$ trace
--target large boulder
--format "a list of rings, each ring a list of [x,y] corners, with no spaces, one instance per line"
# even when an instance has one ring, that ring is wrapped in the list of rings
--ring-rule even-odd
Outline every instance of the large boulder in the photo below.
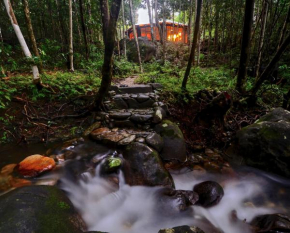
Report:
[[[17,189],[0,196],[0,232],[20,233],[21,232],[37,232],[48,233],[52,232],[73,233],[79,233],[86,230],[85,224],[80,216],[75,210],[72,204],[62,191],[55,187],[51,186],[30,186]]]
[[[235,142],[233,144],[227,151],[228,156],[233,158],[233,162],[239,161],[239,164],[244,164],[283,176],[290,177],[290,136],[290,112],[287,111],[281,108],[277,108],[268,114],[260,118],[256,123],[244,128],[237,133]]]
[[[160,154],[162,159],[166,161],[175,161],[184,162],[186,159],[186,145],[184,139],[183,134],[179,127],[174,123],[168,120],[163,120],[161,124],[156,125],[154,129],[163,139],[164,143],[163,149]]]
[[[174,187],[174,183],[172,178],[169,172],[165,169],[157,151],[141,143],[134,142],[127,146],[124,152],[124,157],[126,161],[124,168],[124,173],[126,181],[130,185],[138,185],[159,186],[163,186]]]
[[[139,37],[138,39],[140,50],[141,58],[143,62],[148,62],[152,60],[156,53],[156,49],[154,44],[153,42],[148,40],[148,38],[144,37]],[[134,40],[130,40],[127,44],[127,53],[128,59],[129,61],[138,62],[138,55],[135,42]]]

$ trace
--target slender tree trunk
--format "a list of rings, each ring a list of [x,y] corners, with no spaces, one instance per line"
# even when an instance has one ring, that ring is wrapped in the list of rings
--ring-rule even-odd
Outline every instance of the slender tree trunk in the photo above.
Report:
[[[65,32],[63,21],[62,14],[61,16],[59,4],[58,0],[55,0],[56,6],[57,8],[58,22],[59,25],[58,26],[60,36],[62,43],[62,51],[65,52],[67,51],[67,47],[68,43],[67,39]]]
[[[190,4],[189,15],[188,32],[188,39],[189,49],[191,45],[191,33],[192,23],[193,7],[193,0],[190,0]]]
[[[255,95],[264,81],[268,78],[271,73],[280,59],[283,53],[286,49],[290,43],[290,33],[288,36],[282,44],[279,49],[276,53],[272,59],[269,63],[264,71],[256,82],[252,90],[251,91],[252,95]]]
[[[158,28],[160,40],[161,44],[163,44],[163,36],[161,28],[159,22],[158,11],[157,13],[158,4],[157,0],[155,0],[155,19],[156,27]]]
[[[152,20],[151,11],[150,0],[146,0],[147,4],[148,12],[149,19],[151,32],[151,38],[154,43],[155,43],[154,27],[153,24]]]
[[[258,59],[256,68],[256,72],[255,77],[257,78],[259,77],[259,73],[261,65],[262,55],[262,51],[264,44],[265,32],[267,20],[268,12],[268,7],[269,5],[268,0],[265,0],[264,3],[262,20],[261,24],[261,28],[259,44],[258,53]]]
[[[51,2],[52,1],[48,1],[48,7],[49,15],[51,19],[51,22],[53,34],[53,39],[56,40],[57,40],[56,37],[56,32],[57,34],[56,30],[56,26],[57,27],[53,17]]]
[[[72,4],[72,0],[69,0],[69,32],[70,30],[69,35],[69,53],[70,67],[70,71],[73,72],[74,72],[73,55],[73,17]]]
[[[172,19],[173,23],[173,35],[177,34],[175,32],[175,0],[174,0],[173,5]],[[175,43],[175,39],[173,36],[173,40]]]
[[[0,42],[4,43],[2,42],[4,42],[3,39],[1,27],[0,28]]]
[[[143,70],[141,58],[139,45],[138,38],[136,30],[135,21],[135,15],[133,7],[132,0],[129,0],[129,3],[131,20],[133,31],[136,47],[138,56],[138,60],[140,68],[140,72],[143,73]]]
[[[215,21],[215,36],[214,45],[216,49],[217,50],[218,50],[219,44],[219,16],[220,10],[218,5],[216,4]]]
[[[201,45],[200,47],[201,43],[201,31],[200,28],[198,33],[197,48],[197,66],[199,66],[200,62],[200,49]],[[202,23],[202,16],[200,19],[199,27],[201,27]],[[197,6],[197,1],[199,0],[196,0],[196,4]]]
[[[253,23],[253,18],[254,4],[255,0],[248,0],[246,1],[244,21],[243,36],[241,49],[240,62],[237,80],[236,89],[238,92],[243,93],[245,92],[244,86],[246,81],[246,74],[247,66],[249,59],[250,44],[252,27]]]
[[[88,29],[89,39],[89,43],[92,44],[94,39],[94,35],[93,30],[95,28],[92,23],[93,18],[92,17],[91,2],[91,0],[89,0],[87,1],[88,5],[87,3],[88,19]]]
[[[34,54],[38,57],[40,61],[39,65],[39,69],[40,73],[43,73],[43,71],[41,59],[39,54],[35,37],[31,21],[29,8],[28,1],[26,0],[22,0],[25,16],[26,23],[29,37],[32,45],[32,49]]]
[[[286,19],[283,26],[280,37],[277,50],[278,50],[283,42],[284,38],[285,35],[287,30],[287,26],[290,21],[290,4],[289,7]]]
[[[77,25],[78,39],[78,43],[81,44],[83,43],[82,33],[81,32],[79,20],[79,16],[77,7],[77,3],[76,5],[77,1],[75,0],[73,0],[73,4],[75,16],[75,25]]]
[[[111,9],[109,13],[109,9],[108,0],[100,0],[102,20],[103,24],[103,31],[104,35],[103,36],[104,40],[105,48],[104,60],[102,70],[102,80],[100,88],[98,93],[96,97],[96,108],[100,108],[102,104],[104,99],[108,92],[111,84],[112,79],[113,65],[113,55],[115,44],[115,39],[116,27],[119,14],[121,6],[121,0],[113,0],[111,4]]]
[[[163,62],[162,60],[164,66],[166,59],[166,49],[167,35],[166,20],[165,12],[166,4],[166,0],[164,0],[163,3],[163,34],[162,32],[163,36]]]
[[[191,50],[190,56],[187,67],[182,84],[182,88],[186,90],[186,86],[187,82],[190,72],[193,63],[194,66],[194,63],[195,51],[196,47],[198,38],[199,31],[200,29],[201,13],[203,0],[197,0],[197,6],[195,23],[195,27],[193,40]]]
[[[24,38],[19,26],[10,2],[9,0],[4,0],[4,3],[9,17],[14,30],[16,35],[18,39],[22,49],[24,53],[27,58],[32,59],[32,56]],[[36,65],[32,65],[33,79],[34,84],[39,88],[43,87],[42,86],[38,68]]]
[[[127,38],[125,34],[125,20],[124,5],[124,0],[122,0],[122,13],[123,29],[123,40],[124,46],[123,44],[124,48],[124,57],[127,61]]]
[[[84,14],[83,7],[83,0],[79,0],[80,13],[81,23],[83,35],[85,46],[86,54],[86,58],[88,61],[89,57],[89,47],[88,43],[87,32],[85,24]]]

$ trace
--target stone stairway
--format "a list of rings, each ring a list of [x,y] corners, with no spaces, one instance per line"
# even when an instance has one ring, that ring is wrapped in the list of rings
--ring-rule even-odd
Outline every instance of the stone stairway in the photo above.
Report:
[[[99,112],[96,118],[96,122],[85,132],[85,136],[89,136],[93,140],[111,147],[115,148],[123,153],[125,164],[123,168],[126,182],[131,185],[157,185],[174,187],[174,183],[170,175],[164,166],[164,162],[184,162],[186,159],[186,148],[182,132],[176,124],[166,119],[169,114],[167,106],[162,102],[160,102],[159,94],[162,88],[161,84],[151,84],[147,85],[136,85],[129,87],[119,86],[113,86],[109,94],[109,98],[104,104],[107,111]]]
[[[108,111],[99,113],[98,117],[97,119],[103,123],[101,124],[109,128],[113,128],[117,127],[124,128],[136,128],[140,129],[149,130],[152,125],[160,123],[169,114],[167,106],[163,103],[158,101],[159,99],[158,93],[161,88],[161,85],[153,84],[151,85],[139,85],[131,87],[121,87],[113,86],[110,92],[110,100],[105,102],[105,106]]]

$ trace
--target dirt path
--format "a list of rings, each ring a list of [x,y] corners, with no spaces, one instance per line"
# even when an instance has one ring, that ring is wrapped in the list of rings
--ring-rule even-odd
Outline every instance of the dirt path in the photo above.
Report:
[[[138,85],[133,82],[139,77],[137,76],[132,76],[130,77],[129,77],[121,81],[120,81],[119,85],[133,86]]]

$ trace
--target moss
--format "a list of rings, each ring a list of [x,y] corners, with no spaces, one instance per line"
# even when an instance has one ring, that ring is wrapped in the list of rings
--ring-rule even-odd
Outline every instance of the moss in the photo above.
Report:
[[[68,204],[63,201],[59,200],[59,191],[55,189],[51,189],[50,191],[50,195],[45,203],[45,207],[43,208],[47,210],[47,213],[39,215],[39,218],[41,233],[48,233],[55,232],[70,233],[75,232],[75,229],[72,229],[72,224],[69,219],[69,214],[71,210],[71,208]]]
[[[282,137],[283,139],[283,134],[281,134],[281,132],[276,131],[268,127],[266,126],[268,125],[264,125],[260,130],[259,134],[268,141],[277,140],[281,139]]]
[[[108,159],[109,165],[110,166],[108,167],[113,168],[121,166],[122,162],[123,161],[119,158],[110,158]]]

